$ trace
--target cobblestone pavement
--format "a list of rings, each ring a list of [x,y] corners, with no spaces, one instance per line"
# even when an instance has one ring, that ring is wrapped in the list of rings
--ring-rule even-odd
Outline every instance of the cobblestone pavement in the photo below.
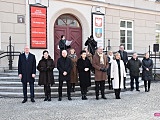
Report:
[[[160,120],[160,116],[158,117],[154,116],[155,113],[160,113],[160,82],[156,82],[158,83],[152,83],[151,86],[151,91],[149,92],[144,92],[144,88],[140,88],[141,92],[133,91],[134,92],[129,91],[121,93],[121,98],[123,99],[117,100],[116,101],[114,94],[108,94],[105,96],[109,99],[105,100],[101,100],[103,99],[97,100],[96,101],[95,96],[88,96],[89,100],[83,101],[82,102],[81,97],[72,97],[73,101],[69,101],[64,97],[60,103],[57,99],[58,98],[52,98],[52,102],[44,102],[43,99],[36,99],[36,103],[31,103],[29,99],[28,102],[24,104],[21,103],[22,99],[23,98],[0,98],[0,120]]]

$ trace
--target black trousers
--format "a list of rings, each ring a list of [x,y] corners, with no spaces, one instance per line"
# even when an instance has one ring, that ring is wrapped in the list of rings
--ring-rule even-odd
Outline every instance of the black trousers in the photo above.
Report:
[[[87,93],[87,87],[81,87],[81,93],[82,95],[86,95]]]
[[[63,81],[61,81],[63,80],[59,81],[59,88],[58,89],[59,97],[62,97],[62,91]],[[70,97],[71,96],[70,91],[70,81],[66,81],[67,87],[67,96]]]
[[[101,90],[101,95],[104,96],[105,86],[105,81],[95,81],[95,90],[97,98],[99,95],[99,90]]]
[[[147,81],[148,83],[148,90],[150,90],[151,81],[144,80],[145,91],[147,91]]]
[[[34,98],[34,82],[29,82],[30,88],[30,98]],[[22,83],[23,87],[23,91],[24,99],[27,99],[27,83]]]
[[[134,88],[134,81],[135,79],[136,86],[136,90],[139,90],[139,80],[138,82],[139,76],[130,76],[131,82],[130,81],[131,90],[135,89]]]
[[[50,85],[44,85],[44,90],[45,96],[48,96],[46,97],[51,96],[51,89]]]
[[[112,88],[112,81],[110,77],[110,75],[108,75],[108,80],[109,88]]]
[[[120,98],[120,95],[121,89],[114,89],[115,93],[116,100],[118,98]]]

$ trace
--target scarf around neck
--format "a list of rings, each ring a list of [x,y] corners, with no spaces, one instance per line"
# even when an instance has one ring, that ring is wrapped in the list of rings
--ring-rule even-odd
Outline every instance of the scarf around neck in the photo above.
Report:
[[[100,64],[104,64],[103,52],[102,54],[98,53],[97,53],[100,58]]]

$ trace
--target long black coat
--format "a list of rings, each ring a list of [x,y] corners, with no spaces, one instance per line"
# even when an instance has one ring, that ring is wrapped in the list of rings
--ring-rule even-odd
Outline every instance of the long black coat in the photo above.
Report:
[[[53,85],[54,83],[54,79],[53,70],[55,66],[54,63],[53,59],[51,59],[50,55],[48,59],[45,59],[43,56],[42,58],[39,62],[37,68],[39,71],[39,78],[38,85]]]
[[[87,87],[91,86],[91,76],[90,71],[92,67],[92,66],[89,59],[87,57],[84,61],[82,58],[79,58],[77,62],[77,66],[79,74],[80,87]],[[88,68],[89,68],[89,71],[86,71],[83,69]]]
[[[143,67],[142,74],[142,80],[147,80],[148,81],[153,80],[152,71],[153,66],[153,62],[149,57],[148,59],[144,58],[142,61],[142,69]],[[147,67],[149,70],[148,72],[146,69]]]
[[[137,57],[136,61],[133,57],[128,61],[127,66],[127,67],[130,71],[130,76],[139,76],[140,74],[140,70],[139,69],[141,66],[141,62]]]
[[[22,74],[22,77],[21,82],[24,83],[31,82],[35,82],[35,80],[32,76],[32,74],[36,74],[36,62],[35,55],[34,55],[30,53],[29,53],[27,61],[26,58],[25,53],[24,53],[19,56],[18,65],[18,74]]]
[[[67,58],[61,57],[60,57],[57,62],[57,68],[59,71],[59,81],[67,81],[71,79],[70,73],[72,68],[72,62],[70,58],[66,57]],[[67,74],[65,77],[63,74],[64,71],[68,72],[67,73]]]

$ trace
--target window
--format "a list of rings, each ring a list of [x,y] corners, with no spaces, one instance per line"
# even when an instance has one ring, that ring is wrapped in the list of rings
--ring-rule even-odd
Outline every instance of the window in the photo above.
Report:
[[[159,44],[160,44],[160,24],[156,24],[156,43]]]
[[[134,50],[133,49],[133,21],[123,20],[121,20],[120,23],[120,44],[124,45],[125,46],[125,50],[130,51]]]
[[[66,15],[62,15],[59,17],[58,18],[56,21],[56,25],[63,26],[67,26],[76,27],[80,27],[80,25],[77,20],[77,19],[72,16],[67,14],[68,15],[64,14]]]

